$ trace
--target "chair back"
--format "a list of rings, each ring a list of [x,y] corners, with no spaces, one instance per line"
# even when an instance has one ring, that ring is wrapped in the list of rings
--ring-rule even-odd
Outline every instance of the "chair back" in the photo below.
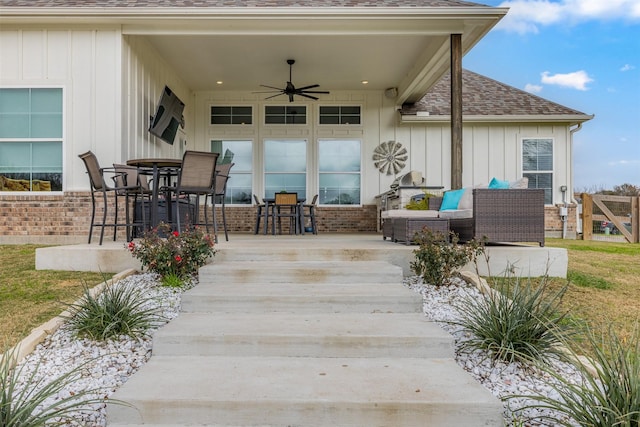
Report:
[[[258,198],[256,194],[253,194],[253,198],[255,202],[256,205],[258,206],[263,205],[263,204]]]
[[[275,205],[296,205],[297,203],[297,193],[275,193]]]
[[[105,190],[106,185],[104,182],[102,171],[96,156],[91,150],[86,152],[79,155],[79,156],[83,161],[87,170],[89,176],[92,189],[96,191]]]
[[[144,176],[139,174],[137,167],[121,164],[113,164],[114,170],[116,174],[114,178],[116,186],[116,190],[125,188],[136,189],[149,190],[148,180]]]
[[[219,155],[218,153],[186,150],[183,156],[181,168],[178,181],[178,187],[179,191],[207,194],[213,191],[215,183],[215,175],[217,159]]]
[[[311,205],[316,205],[318,197],[318,194],[315,194],[310,204]]]
[[[229,178],[230,170],[233,167],[234,163],[228,163],[224,164],[218,164],[216,168],[215,195],[224,196],[226,193],[226,188],[227,182]]]

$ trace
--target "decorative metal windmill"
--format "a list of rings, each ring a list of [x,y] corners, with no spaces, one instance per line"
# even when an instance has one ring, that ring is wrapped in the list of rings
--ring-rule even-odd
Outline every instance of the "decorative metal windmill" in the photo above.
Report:
[[[387,175],[398,174],[405,166],[408,157],[406,148],[403,147],[401,143],[394,141],[387,141],[379,144],[374,150],[373,158],[375,167],[382,173],[386,173]]]

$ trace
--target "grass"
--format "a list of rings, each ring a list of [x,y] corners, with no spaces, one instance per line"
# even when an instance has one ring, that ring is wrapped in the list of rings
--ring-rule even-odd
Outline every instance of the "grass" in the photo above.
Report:
[[[38,246],[34,245],[0,245],[0,352],[16,344],[29,334],[31,330],[48,320],[60,314],[65,308],[62,303],[71,303],[83,294],[83,283],[90,284],[96,284],[102,282],[105,278],[110,278],[112,274],[61,271],[35,270],[35,251]]]
[[[637,324],[640,320],[640,244],[618,243],[594,241],[551,239],[546,239],[545,246],[565,248],[569,252],[568,276],[570,282],[560,307],[561,309],[570,311],[572,317],[586,322],[596,335],[607,334],[610,322],[613,329],[622,340],[630,339]],[[566,280],[552,279],[549,285],[551,289],[560,289],[566,285]]]

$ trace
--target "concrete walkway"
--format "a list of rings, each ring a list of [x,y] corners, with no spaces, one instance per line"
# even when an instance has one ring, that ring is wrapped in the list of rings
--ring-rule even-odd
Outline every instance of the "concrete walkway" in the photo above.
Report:
[[[274,426],[388,426],[502,426],[502,404],[458,366],[453,359],[452,337],[423,317],[420,296],[402,285],[403,268],[393,261],[397,245],[386,242],[389,251],[372,250],[353,244],[332,245],[316,236],[264,236],[249,247],[222,242],[213,263],[200,269],[200,285],[184,294],[181,315],[154,335],[153,355],[149,362],[115,393],[114,398],[129,402],[131,406],[108,405],[109,426],[139,425]]]

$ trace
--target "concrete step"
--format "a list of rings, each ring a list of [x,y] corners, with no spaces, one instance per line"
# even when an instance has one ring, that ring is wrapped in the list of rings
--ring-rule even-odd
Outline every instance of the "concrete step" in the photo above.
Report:
[[[306,283],[343,284],[358,283],[400,283],[403,277],[402,268],[384,261],[226,261],[212,263],[200,268],[199,277],[201,282],[214,284],[225,283]]]
[[[153,356],[285,356],[308,357],[386,357],[413,358],[428,357],[437,358],[454,357],[454,348],[452,336],[422,316],[415,314],[370,314],[366,313],[350,314],[307,314],[273,313],[264,314],[236,313],[184,313],[154,334]]]
[[[422,313],[422,299],[420,295],[397,283],[345,284],[338,286],[333,285],[297,283],[272,284],[260,283],[238,284],[210,284],[202,282],[199,285],[183,294],[181,308],[182,312],[249,312],[254,313],[278,311],[308,313],[389,313]]]
[[[333,426],[352,427],[372,426],[401,427],[502,426],[502,404],[450,359],[400,358],[361,358],[247,357],[201,357],[155,356],[111,397],[129,402],[131,406],[107,404],[109,425],[128,424],[182,425],[197,424],[213,424],[231,426],[296,426],[319,427]]]

